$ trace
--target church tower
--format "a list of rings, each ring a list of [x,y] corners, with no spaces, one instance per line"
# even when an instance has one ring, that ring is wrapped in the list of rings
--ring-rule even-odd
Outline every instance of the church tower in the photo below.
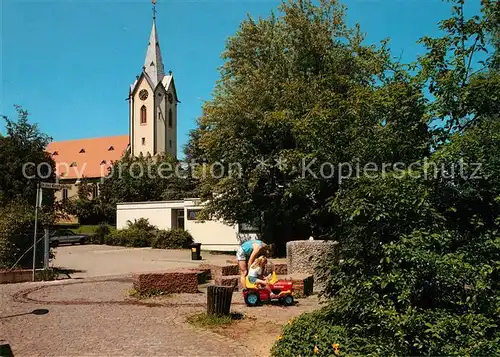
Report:
[[[177,158],[177,104],[179,103],[176,91],[172,71],[165,74],[156,25],[156,0],[152,0],[153,4],[153,22],[143,68],[141,73],[130,87],[129,98],[129,129],[131,153],[135,156],[151,154],[152,156],[163,153],[167,153]]]

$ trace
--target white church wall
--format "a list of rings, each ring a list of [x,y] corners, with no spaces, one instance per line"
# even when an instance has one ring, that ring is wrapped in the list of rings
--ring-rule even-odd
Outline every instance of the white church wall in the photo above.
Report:
[[[133,147],[133,152],[134,156],[138,156],[141,153],[146,156],[148,152],[153,154],[154,116],[154,95],[146,79],[143,77],[138,85],[133,98],[133,125],[134,129],[132,133]],[[142,106],[146,106],[147,116],[147,121],[145,124],[141,124],[141,110]],[[140,99],[139,94],[143,90],[148,90],[148,95],[147,99],[143,100]]]

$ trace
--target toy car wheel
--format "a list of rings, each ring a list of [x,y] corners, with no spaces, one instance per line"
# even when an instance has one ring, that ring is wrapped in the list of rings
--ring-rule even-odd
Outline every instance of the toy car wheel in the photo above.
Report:
[[[260,299],[257,293],[248,293],[245,298],[245,303],[249,306],[254,306],[258,305]]]
[[[289,306],[293,305],[294,301],[293,296],[291,295],[289,295],[287,296],[283,299],[283,301],[287,306]]]

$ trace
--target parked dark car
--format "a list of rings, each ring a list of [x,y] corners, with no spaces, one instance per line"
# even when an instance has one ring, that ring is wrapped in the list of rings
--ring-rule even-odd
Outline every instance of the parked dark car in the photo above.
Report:
[[[50,236],[49,241],[52,247],[56,247],[61,244],[76,244],[74,243],[84,244],[88,242],[89,236],[85,234],[77,234],[69,229],[60,229],[53,232]]]

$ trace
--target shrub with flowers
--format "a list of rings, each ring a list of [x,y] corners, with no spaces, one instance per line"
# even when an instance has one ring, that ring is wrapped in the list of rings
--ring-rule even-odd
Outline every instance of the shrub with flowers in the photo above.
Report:
[[[446,179],[438,178],[423,180],[410,177],[400,178],[389,175],[384,178],[363,178],[346,184],[332,202],[332,210],[339,218],[338,236],[341,244],[341,262],[333,256],[328,258],[320,269],[327,281],[323,295],[330,300],[328,305],[319,312],[304,315],[285,327],[281,338],[272,349],[273,356],[472,356],[500,356],[500,185],[500,121],[483,124],[458,137],[431,157],[434,163],[442,163],[448,168],[461,159],[482,164],[478,179],[469,180],[461,176]]]

